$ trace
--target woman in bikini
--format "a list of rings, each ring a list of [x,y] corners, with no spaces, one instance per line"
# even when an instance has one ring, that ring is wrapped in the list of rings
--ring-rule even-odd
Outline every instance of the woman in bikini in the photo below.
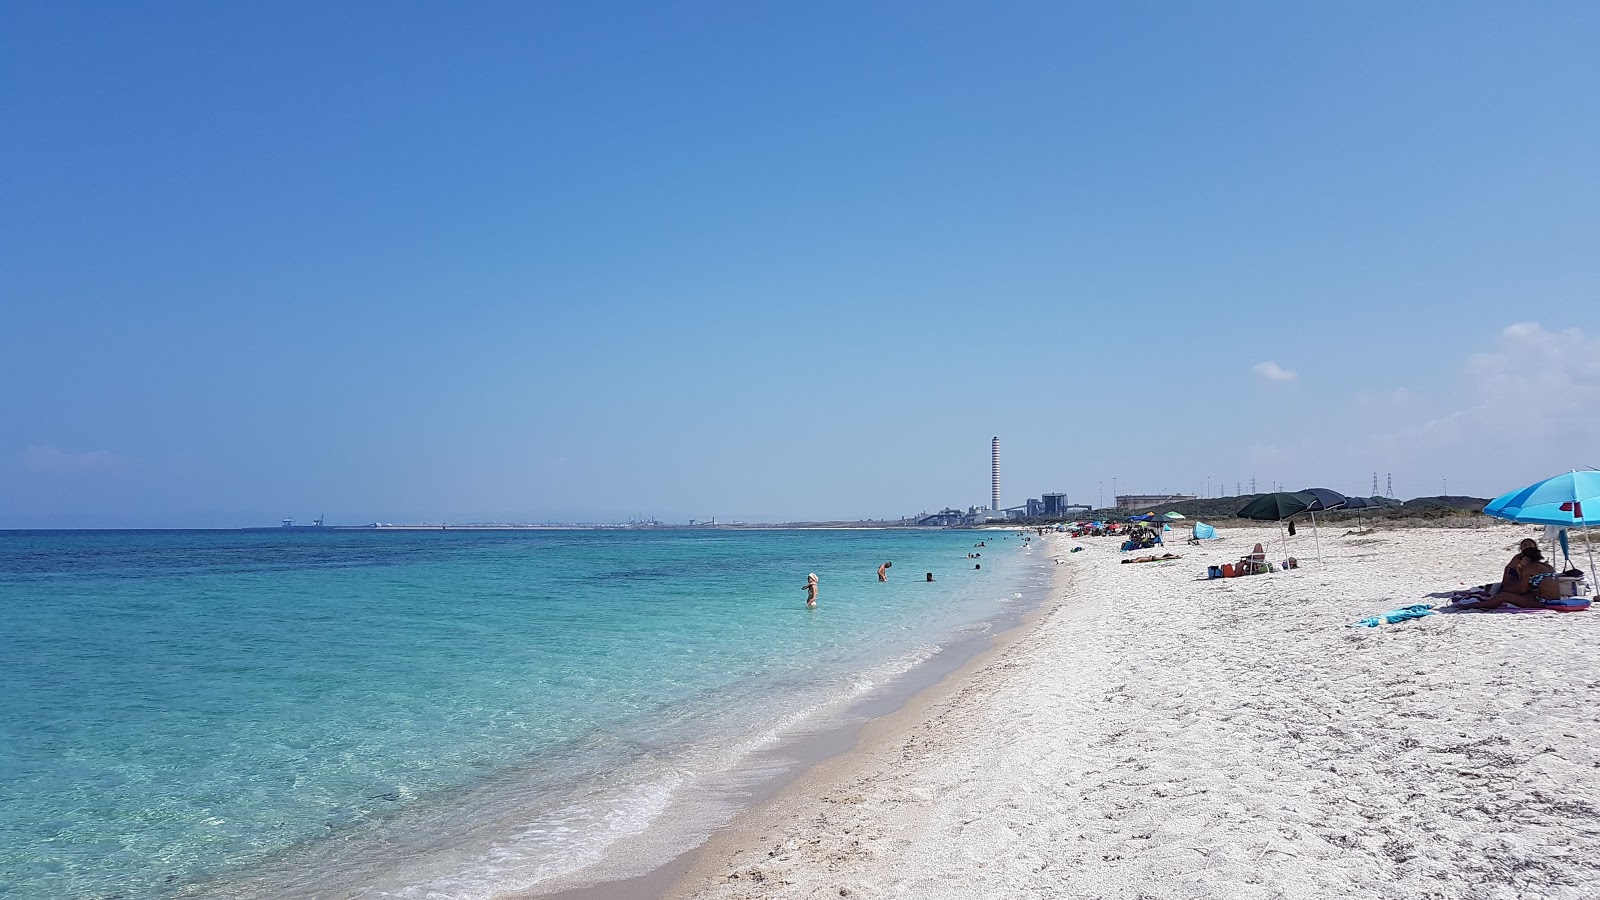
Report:
[[[1536,543],[1530,540],[1508,567],[1499,592],[1487,598],[1455,603],[1457,609],[1493,609],[1507,603],[1523,608],[1544,609],[1544,601],[1557,599],[1559,595],[1559,583],[1555,580],[1556,570],[1543,560],[1543,556]],[[1515,583],[1507,585],[1514,577]]]
[[[1538,544],[1534,539],[1526,538],[1519,543],[1518,553],[1512,557],[1505,568],[1499,587],[1500,591],[1510,591],[1518,593],[1525,593],[1527,577],[1522,570],[1527,563],[1526,552],[1530,549],[1538,550]]]

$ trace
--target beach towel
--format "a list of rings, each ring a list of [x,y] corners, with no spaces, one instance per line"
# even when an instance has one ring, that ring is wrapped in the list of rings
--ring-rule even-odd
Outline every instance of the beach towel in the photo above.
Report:
[[[1352,624],[1352,627],[1377,627],[1384,624],[1393,624],[1434,614],[1431,604],[1415,604],[1410,606],[1402,607],[1362,619]]]
[[[1552,612],[1562,613],[1587,611],[1591,604],[1589,600],[1579,597],[1565,597],[1552,601],[1544,601],[1543,605],[1537,608],[1519,607],[1512,604],[1506,604],[1493,608],[1465,608],[1445,607],[1442,611],[1466,614],[1534,614]]]

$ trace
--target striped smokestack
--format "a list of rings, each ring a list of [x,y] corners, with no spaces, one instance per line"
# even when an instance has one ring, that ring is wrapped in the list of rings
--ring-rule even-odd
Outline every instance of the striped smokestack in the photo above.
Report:
[[[997,513],[1000,511],[1000,441],[996,435],[992,440],[992,502],[991,509]]]

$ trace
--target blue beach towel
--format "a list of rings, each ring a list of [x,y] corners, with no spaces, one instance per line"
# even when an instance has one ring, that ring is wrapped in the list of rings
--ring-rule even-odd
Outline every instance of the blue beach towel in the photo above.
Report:
[[[1388,611],[1375,616],[1371,616],[1353,623],[1351,627],[1377,627],[1383,624],[1393,624],[1434,614],[1431,604],[1416,604]]]

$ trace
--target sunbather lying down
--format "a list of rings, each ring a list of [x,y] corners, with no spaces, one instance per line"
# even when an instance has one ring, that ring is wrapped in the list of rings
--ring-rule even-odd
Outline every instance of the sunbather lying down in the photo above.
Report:
[[[1180,555],[1169,553],[1158,556],[1150,555],[1132,558],[1122,559],[1121,563],[1125,564],[1132,563],[1140,563],[1156,561],[1163,561],[1181,559]]]
[[[1457,609],[1495,609],[1507,603],[1524,608],[1543,608],[1545,600],[1559,600],[1560,590],[1554,567],[1543,561],[1542,551],[1533,542],[1525,542],[1520,554],[1520,565],[1516,559],[1507,567],[1504,580],[1498,585],[1459,594],[1452,598],[1451,606]]]

